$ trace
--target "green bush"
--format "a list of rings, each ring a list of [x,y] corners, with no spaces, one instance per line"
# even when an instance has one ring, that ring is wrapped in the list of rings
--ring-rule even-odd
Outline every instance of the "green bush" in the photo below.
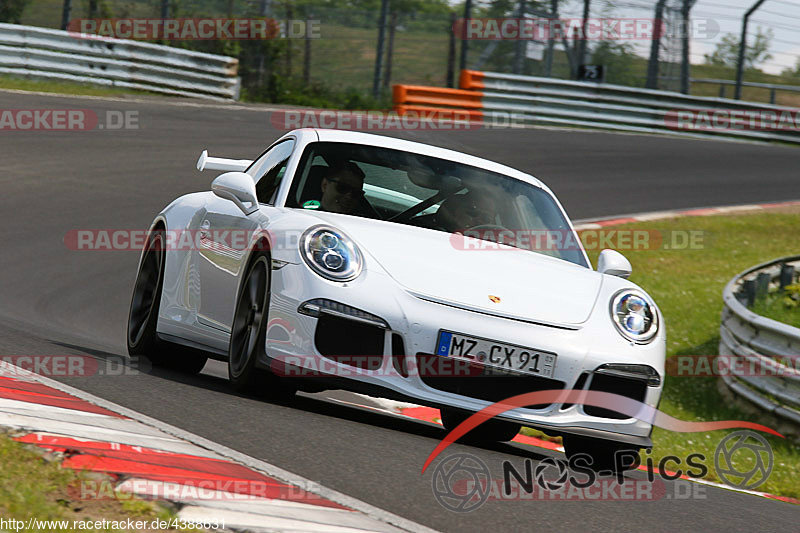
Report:
[[[0,22],[20,24],[22,14],[29,0],[0,0]]]

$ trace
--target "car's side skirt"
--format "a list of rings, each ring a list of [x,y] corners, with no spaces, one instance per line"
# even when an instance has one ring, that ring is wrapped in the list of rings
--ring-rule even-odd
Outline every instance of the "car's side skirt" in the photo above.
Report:
[[[178,344],[200,350],[206,352],[209,357],[216,360],[227,361],[228,357],[228,353],[220,349],[176,336],[164,333],[157,333],[159,339],[172,343]]]

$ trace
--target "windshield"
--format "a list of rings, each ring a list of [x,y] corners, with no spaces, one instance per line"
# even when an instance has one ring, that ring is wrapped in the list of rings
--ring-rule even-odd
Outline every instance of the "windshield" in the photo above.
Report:
[[[542,253],[588,267],[579,242],[552,196],[541,188],[507,176],[460,163],[404,151],[350,143],[318,142],[309,145],[303,154],[286,203],[287,207],[327,211],[383,220],[440,231],[465,235],[464,242],[473,242],[469,237]]]

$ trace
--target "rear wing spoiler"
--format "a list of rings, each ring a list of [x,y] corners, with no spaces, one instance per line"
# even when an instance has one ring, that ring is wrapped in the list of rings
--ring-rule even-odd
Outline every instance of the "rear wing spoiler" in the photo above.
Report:
[[[210,157],[207,150],[203,150],[197,162],[197,169],[201,171],[206,170],[233,171],[242,172],[252,164],[253,160],[239,160],[224,158]]]

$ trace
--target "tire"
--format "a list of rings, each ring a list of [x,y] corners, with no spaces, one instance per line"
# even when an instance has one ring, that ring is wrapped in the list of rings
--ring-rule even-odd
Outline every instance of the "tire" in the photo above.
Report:
[[[127,328],[127,348],[130,356],[146,356],[153,365],[169,368],[191,374],[199,373],[207,362],[207,357],[201,352],[190,348],[160,340],[156,333],[165,264],[165,233],[163,229],[157,229],[150,233],[142,256],[131,300]]]
[[[599,439],[574,435],[563,435],[563,441],[566,455],[569,460],[580,454],[588,455],[592,461],[590,468],[596,472],[603,472],[620,473],[630,469],[631,463],[626,461],[620,470],[615,463],[615,455],[622,452],[639,453],[639,448],[632,445]]]
[[[229,345],[228,362],[228,370],[229,380],[233,388],[239,392],[252,394],[257,393],[276,401],[289,401],[296,391],[287,381],[265,370],[261,370],[256,367],[257,360],[264,354],[270,295],[271,267],[269,255],[262,253],[256,253],[250,262],[237,298]]]
[[[465,442],[476,444],[487,444],[497,442],[503,442],[512,440],[520,431],[521,425],[494,419],[491,419],[484,422],[477,427],[473,429],[461,439]],[[441,408],[440,412],[442,423],[445,429],[450,431],[459,425],[473,414],[472,412],[450,408]]]

